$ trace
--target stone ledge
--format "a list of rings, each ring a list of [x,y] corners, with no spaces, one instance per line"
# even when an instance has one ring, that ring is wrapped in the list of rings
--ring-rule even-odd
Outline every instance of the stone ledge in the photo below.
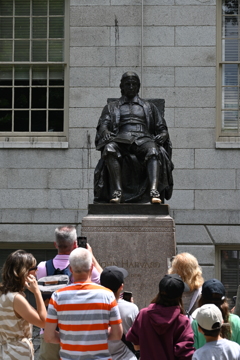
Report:
[[[169,215],[169,206],[165,204],[160,204],[162,205],[156,204],[125,204],[127,203],[121,204],[111,204],[105,203],[103,204],[89,204],[88,210],[88,214],[91,215]]]
[[[5,142],[7,141],[0,141],[0,148],[57,148],[57,149],[61,148],[65,149],[69,147],[67,142],[32,142],[32,143],[27,141],[22,142],[18,141],[14,142],[14,141]]]
[[[228,142],[218,141],[220,142],[216,142],[216,148],[223,149],[239,149],[240,147],[240,142]]]

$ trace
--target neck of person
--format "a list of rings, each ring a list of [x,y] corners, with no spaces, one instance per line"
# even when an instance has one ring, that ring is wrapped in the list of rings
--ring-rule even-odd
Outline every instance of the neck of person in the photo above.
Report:
[[[84,282],[88,283],[91,282],[91,272],[93,271],[88,271],[90,272],[81,272],[79,273],[73,272],[73,276],[74,282]]]
[[[120,288],[114,293],[116,300],[117,301],[118,301],[120,297],[120,294],[122,289]]]
[[[58,255],[70,255],[72,250],[70,251],[64,251],[66,252],[62,251],[58,251]]]
[[[209,342],[221,340],[223,338],[219,335],[215,337],[209,336],[204,335],[205,338],[207,343]]]

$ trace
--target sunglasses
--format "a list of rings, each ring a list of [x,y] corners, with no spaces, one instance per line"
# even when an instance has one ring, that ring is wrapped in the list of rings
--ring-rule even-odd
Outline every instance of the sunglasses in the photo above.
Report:
[[[36,266],[32,267],[29,269],[29,273],[31,271],[37,270],[38,267]]]

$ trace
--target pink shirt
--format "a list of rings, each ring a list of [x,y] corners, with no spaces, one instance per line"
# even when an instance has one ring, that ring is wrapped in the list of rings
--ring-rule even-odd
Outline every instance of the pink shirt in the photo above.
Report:
[[[58,268],[61,270],[66,268],[69,264],[69,255],[56,255],[53,259],[53,264],[56,269]],[[37,275],[37,279],[47,276],[45,263],[47,262],[45,261],[38,263],[38,270],[36,274]],[[94,266],[93,269],[91,279],[91,281],[95,283],[100,284],[100,275],[96,268]]]

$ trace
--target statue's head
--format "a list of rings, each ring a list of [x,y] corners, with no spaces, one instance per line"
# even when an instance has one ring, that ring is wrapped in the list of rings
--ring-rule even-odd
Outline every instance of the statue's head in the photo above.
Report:
[[[120,84],[120,87],[122,95],[128,95],[124,93],[126,92],[126,84],[127,83],[131,82],[136,84],[136,94],[134,96],[137,94],[138,94],[140,87],[140,81],[139,77],[135,72],[129,71],[127,72],[125,72],[122,76]]]

